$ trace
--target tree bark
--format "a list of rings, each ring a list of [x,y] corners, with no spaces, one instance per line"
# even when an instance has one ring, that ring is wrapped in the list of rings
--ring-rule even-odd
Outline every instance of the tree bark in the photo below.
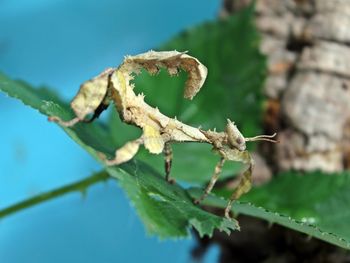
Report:
[[[350,128],[350,39],[350,0],[256,0],[256,25],[261,34],[261,51],[268,57],[268,70],[269,74],[266,81],[264,91],[268,99],[265,117],[265,127],[268,132],[277,132],[280,143],[272,146],[264,151],[274,152],[272,160],[268,160],[273,172],[293,169],[306,171],[315,170],[321,170],[327,172],[336,172],[349,168],[350,162],[349,148]],[[222,15],[229,15],[250,4],[250,0],[225,0]]]

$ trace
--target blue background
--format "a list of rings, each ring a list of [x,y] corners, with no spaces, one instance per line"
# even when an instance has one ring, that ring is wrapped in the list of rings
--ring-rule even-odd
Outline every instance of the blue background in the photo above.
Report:
[[[70,100],[77,91],[80,83],[102,71],[106,67],[118,65],[125,54],[135,54],[155,47],[187,27],[216,18],[220,5],[220,1],[182,0],[173,1],[151,0],[146,1],[126,0],[75,1],[61,0],[1,0],[0,5],[0,70],[12,77],[23,79],[34,85],[45,84],[57,90],[65,99]],[[0,223],[0,263],[29,262],[165,262],[190,262],[189,252],[195,242],[191,239],[172,241],[160,241],[155,237],[148,237],[141,222],[121,190],[114,181],[96,185],[90,188],[87,195],[71,194],[23,211],[4,219]],[[99,165],[55,125],[49,124],[44,116],[14,100],[0,94],[0,209],[36,194],[79,180],[99,170]],[[206,258],[206,262],[216,261],[218,249],[212,248]]]

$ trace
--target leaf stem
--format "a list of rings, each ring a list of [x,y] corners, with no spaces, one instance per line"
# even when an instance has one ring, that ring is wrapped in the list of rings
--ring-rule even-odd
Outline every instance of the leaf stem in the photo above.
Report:
[[[69,193],[79,191],[84,191],[90,186],[99,182],[104,181],[110,178],[107,172],[103,171],[92,175],[82,180],[64,186],[35,196],[19,202],[6,208],[0,210],[0,219],[8,216],[15,213],[41,203],[48,201],[57,197],[62,196]]]

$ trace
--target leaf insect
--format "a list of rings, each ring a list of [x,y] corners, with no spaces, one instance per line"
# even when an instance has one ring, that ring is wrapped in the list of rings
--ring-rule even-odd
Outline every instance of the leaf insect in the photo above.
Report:
[[[65,127],[70,127],[79,122],[91,122],[105,110],[111,102],[114,102],[120,117],[124,122],[138,127],[144,131],[141,137],[128,142],[116,151],[114,159],[108,159],[101,153],[101,157],[108,166],[121,164],[128,161],[134,157],[142,144],[152,154],[164,153],[165,163],[165,177],[168,182],[172,182],[170,175],[171,166],[173,158],[171,144],[177,142],[193,142],[208,143],[212,145],[214,150],[220,157],[210,181],[201,197],[193,201],[198,204],[209,194],[217,181],[225,161],[237,161],[247,165],[247,169],[243,172],[237,187],[231,196],[225,210],[225,216],[229,219],[232,205],[241,195],[249,191],[251,187],[251,177],[253,166],[253,160],[246,148],[246,142],[262,140],[276,142],[272,138],[277,134],[269,135],[262,135],[250,138],[245,138],[234,123],[228,119],[225,131],[219,132],[192,127],[183,123],[178,120],[167,117],[156,108],[152,107],[145,102],[143,94],[135,94],[133,80],[135,74],[139,74],[142,68],[146,69],[151,75],[156,75],[161,67],[166,68],[170,76],[177,75],[181,69],[187,72],[188,76],[185,86],[184,97],[191,100],[200,90],[203,85],[207,75],[207,68],[194,57],[190,56],[185,52],[171,51],[151,51],[135,56],[126,56],[122,64],[117,68],[109,68],[96,77],[82,84],[78,93],[70,103],[76,117],[66,122],[55,116],[49,117],[49,121],[54,121]],[[92,114],[92,118],[87,120],[87,116]]]

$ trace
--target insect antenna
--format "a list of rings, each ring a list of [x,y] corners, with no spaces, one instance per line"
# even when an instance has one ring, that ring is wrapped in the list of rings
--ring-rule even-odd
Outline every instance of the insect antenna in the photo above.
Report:
[[[276,133],[275,133],[271,135],[260,135],[253,137],[245,138],[245,141],[267,141],[275,143],[277,143],[280,141],[272,139],[273,138],[278,134]]]

